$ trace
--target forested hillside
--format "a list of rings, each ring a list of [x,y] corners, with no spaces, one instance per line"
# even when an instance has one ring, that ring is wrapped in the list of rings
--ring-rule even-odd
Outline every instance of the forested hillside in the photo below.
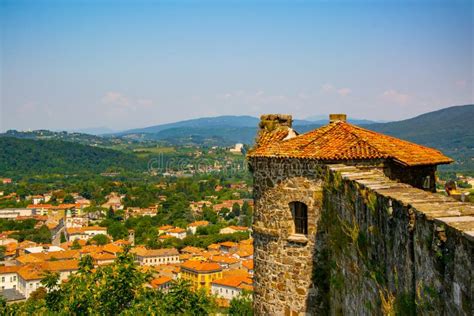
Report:
[[[432,112],[427,113],[407,120],[378,124],[372,124],[365,126],[369,129],[427,146],[436,148],[442,151],[447,155],[456,160],[455,164],[441,167],[445,170],[474,170],[474,105],[465,105],[463,106],[455,106]]]
[[[13,177],[19,174],[52,174],[56,173],[65,174],[92,173],[98,173],[108,171],[118,171],[123,170],[136,171],[145,170],[146,166],[146,162],[141,160],[135,156],[117,151],[89,146],[73,143],[54,140],[40,140],[20,139],[8,137],[0,137],[0,175]]]

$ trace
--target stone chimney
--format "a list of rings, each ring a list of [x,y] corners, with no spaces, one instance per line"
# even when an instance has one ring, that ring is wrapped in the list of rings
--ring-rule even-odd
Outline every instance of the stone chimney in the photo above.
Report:
[[[260,122],[259,124],[260,130],[272,131],[277,129],[281,127],[291,129],[292,125],[292,116],[287,114],[265,114],[260,117]]]
[[[331,123],[339,121],[346,122],[347,118],[347,115],[345,114],[329,114],[329,122]]]

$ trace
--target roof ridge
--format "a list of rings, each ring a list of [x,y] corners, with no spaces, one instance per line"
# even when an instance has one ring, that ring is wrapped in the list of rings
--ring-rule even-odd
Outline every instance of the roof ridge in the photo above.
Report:
[[[393,156],[389,154],[385,151],[381,150],[375,146],[374,146],[371,144],[366,140],[359,135],[355,133],[346,127],[349,126],[359,128],[355,125],[354,125],[344,122],[340,122],[342,123],[342,127],[348,132],[353,135],[358,139],[358,142],[356,144],[350,147],[345,151],[343,152],[346,152],[354,147],[359,142],[363,142],[365,144],[369,147],[372,148],[381,154],[385,155],[393,159]]]

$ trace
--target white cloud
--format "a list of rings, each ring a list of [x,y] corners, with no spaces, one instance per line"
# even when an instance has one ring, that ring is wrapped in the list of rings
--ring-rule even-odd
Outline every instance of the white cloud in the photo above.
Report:
[[[105,94],[101,99],[101,103],[108,105],[116,105],[124,107],[128,107],[130,104],[130,100],[126,96],[119,92],[110,91]]]
[[[327,83],[321,86],[321,90],[325,93],[326,93],[330,94],[335,93],[341,96],[346,96],[353,92],[352,91],[351,89],[346,87],[342,88],[338,88],[331,84]]]
[[[134,99],[127,96],[120,92],[113,91],[109,91],[100,100],[102,104],[112,107],[116,109],[129,110],[136,110],[139,108],[145,108],[153,106],[153,101],[149,99],[143,98]]]
[[[402,93],[396,90],[392,89],[383,92],[381,96],[384,100],[400,104],[405,104],[411,100],[412,98],[410,95]]]
[[[338,94],[342,96],[346,96],[350,94],[352,91],[351,89],[347,88],[340,88],[342,89],[338,89],[337,92]]]
[[[321,90],[322,88],[322,91],[326,92],[330,92],[334,90],[334,89],[333,85],[327,83],[323,85],[322,84]]]

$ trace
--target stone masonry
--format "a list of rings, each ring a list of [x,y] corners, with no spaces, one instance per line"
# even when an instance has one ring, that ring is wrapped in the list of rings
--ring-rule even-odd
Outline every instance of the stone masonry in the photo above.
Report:
[[[257,315],[395,315],[427,314],[434,315],[472,315],[474,301],[473,278],[474,264],[474,206],[454,201],[450,198],[424,191],[390,179],[380,169],[360,168],[356,166],[324,164],[315,160],[280,158],[251,158],[249,160],[254,179],[255,214],[253,227],[255,252],[254,307]],[[308,235],[294,234],[294,224],[289,202],[301,201],[308,206]]]

